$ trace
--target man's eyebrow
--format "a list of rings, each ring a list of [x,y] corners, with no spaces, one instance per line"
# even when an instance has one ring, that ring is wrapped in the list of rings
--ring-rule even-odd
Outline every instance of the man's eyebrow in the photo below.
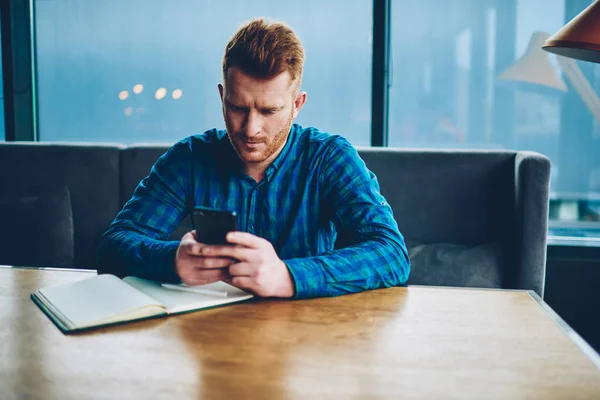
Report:
[[[247,107],[235,104],[235,103],[228,99],[225,99],[225,101],[227,104],[227,105],[238,108],[247,108]]]
[[[283,106],[262,106],[264,107],[260,107],[260,110],[274,111],[278,111],[284,108]]]

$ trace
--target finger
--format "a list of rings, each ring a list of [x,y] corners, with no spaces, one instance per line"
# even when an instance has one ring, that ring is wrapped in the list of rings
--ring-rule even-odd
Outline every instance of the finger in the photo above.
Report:
[[[242,276],[240,277],[235,277],[231,278],[231,284],[241,289],[244,289],[252,291],[254,287],[252,279],[248,277]]]
[[[195,232],[194,230],[186,232],[182,237],[182,241],[184,239],[190,238],[195,239]]]
[[[238,263],[231,264],[228,269],[230,275],[235,277],[236,276],[249,276],[253,275],[256,269],[256,267],[249,263],[242,262],[238,262]]]
[[[245,232],[237,231],[227,233],[226,239],[230,244],[235,244],[254,249],[262,247],[266,243],[270,243],[264,239],[249,233]]]
[[[194,239],[195,239],[194,233],[193,231],[189,231],[180,237],[180,242],[185,240]]]
[[[229,276],[227,270],[223,269],[217,270],[195,270],[181,278],[183,282],[189,285],[201,285],[216,282],[225,279]]]
[[[202,256],[198,257],[194,267],[200,269],[220,269],[225,268],[236,262],[230,258],[216,257],[206,257]]]
[[[192,246],[197,243],[194,238],[193,236],[187,234],[183,236],[180,243],[180,246],[187,249],[188,248],[191,246]]]
[[[251,249],[240,246],[233,246],[229,245],[219,246],[212,245],[208,246],[204,246],[201,250],[201,254],[204,256],[215,257],[226,257],[231,258],[235,260],[242,261],[249,261],[255,251],[254,249]]]
[[[195,236],[186,234],[182,239],[180,245],[185,251],[187,254],[194,255],[201,255],[201,249],[206,246],[206,244],[200,243],[195,240]]]
[[[222,279],[222,281],[231,285],[232,285],[232,278],[229,274],[226,278]]]

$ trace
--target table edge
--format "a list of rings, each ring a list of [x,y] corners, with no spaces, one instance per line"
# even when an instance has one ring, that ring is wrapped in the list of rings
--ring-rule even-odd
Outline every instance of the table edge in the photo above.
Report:
[[[63,271],[66,272],[80,272],[93,273],[97,273],[97,270],[93,269],[79,269],[75,268],[57,267],[44,267],[22,266],[0,265],[0,269],[4,269],[35,270]]]
[[[600,371],[600,356],[591,345],[590,345],[571,327],[536,293],[528,289],[527,293],[538,305],[544,312],[563,332],[589,359]]]

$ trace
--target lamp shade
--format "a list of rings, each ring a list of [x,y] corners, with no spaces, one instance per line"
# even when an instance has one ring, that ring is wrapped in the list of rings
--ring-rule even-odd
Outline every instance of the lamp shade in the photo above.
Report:
[[[546,41],[543,47],[544,50],[563,56],[576,59],[598,63],[600,63],[600,0],[597,0],[589,6]]]
[[[549,54],[542,51],[541,47],[550,36],[548,33],[539,31],[533,33],[526,50],[522,57],[504,71],[498,77],[499,79],[536,84],[564,91],[568,91],[566,84],[550,62]]]

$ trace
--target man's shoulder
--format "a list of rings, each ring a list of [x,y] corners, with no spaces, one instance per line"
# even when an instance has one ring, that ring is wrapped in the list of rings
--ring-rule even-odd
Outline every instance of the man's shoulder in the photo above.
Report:
[[[194,134],[187,137],[186,139],[188,143],[192,142],[196,145],[201,146],[208,146],[220,143],[226,138],[226,131],[213,128],[202,133]]]
[[[186,137],[174,144],[171,148],[172,151],[182,150],[187,152],[192,151],[195,153],[199,151],[213,151],[216,146],[220,145],[223,141],[227,141],[226,132],[225,130],[221,130],[214,128],[201,133],[193,134]]]
[[[217,149],[216,147],[223,143],[223,139],[227,140],[225,130],[212,129],[202,133],[190,135],[173,144],[162,157],[171,161],[188,159],[190,154],[215,154]]]
[[[299,159],[302,160],[303,165],[307,166],[315,173],[319,173],[324,177],[330,175],[329,173],[322,173],[334,171],[334,175],[338,177],[346,171],[351,171],[346,173],[358,173],[363,169],[365,165],[360,156],[357,149],[342,135],[325,132],[315,128],[303,128],[297,125],[296,136],[297,143],[300,143]]]
[[[334,148],[352,148],[352,146],[346,138],[339,134],[326,132],[313,127],[304,128],[296,124],[297,141],[312,152],[317,152],[321,153]]]

